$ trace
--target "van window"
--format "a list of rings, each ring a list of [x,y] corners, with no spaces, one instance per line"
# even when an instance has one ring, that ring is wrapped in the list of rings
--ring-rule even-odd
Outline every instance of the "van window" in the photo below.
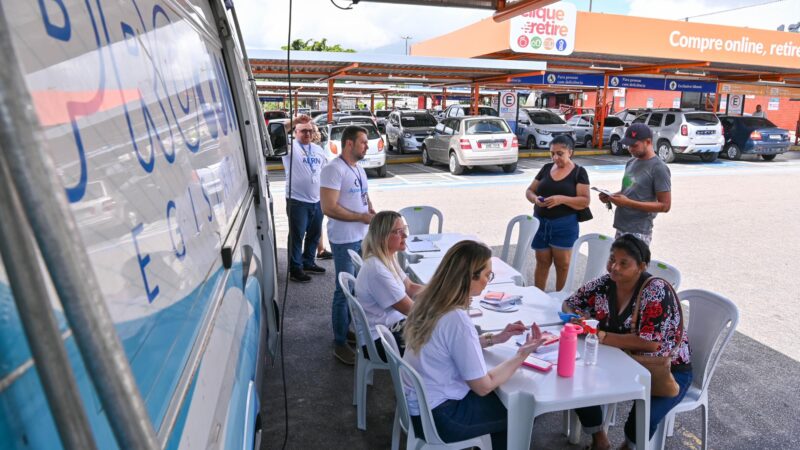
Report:
[[[714,125],[720,123],[716,115],[712,113],[698,112],[696,113],[686,113],[685,118],[688,123],[695,125],[703,126]]]
[[[660,126],[662,121],[663,115],[662,113],[653,113],[648,121],[648,126],[653,127],[658,127]]]
[[[401,117],[401,122],[403,127],[431,127],[436,126],[437,122],[434,116],[430,114],[426,113],[420,113],[418,114],[403,114]]]
[[[610,116],[605,119],[604,123],[604,127],[611,127],[624,126],[624,124],[623,120],[617,117],[613,116]]]
[[[676,118],[675,115],[676,114],[667,114],[666,117],[664,125],[667,126],[668,126],[674,123]]]
[[[504,120],[492,119],[474,119],[466,121],[466,130],[465,134],[482,134],[505,133],[510,133],[511,131]]]
[[[647,114],[643,114],[635,118],[631,123],[645,123],[647,119],[648,115]]]

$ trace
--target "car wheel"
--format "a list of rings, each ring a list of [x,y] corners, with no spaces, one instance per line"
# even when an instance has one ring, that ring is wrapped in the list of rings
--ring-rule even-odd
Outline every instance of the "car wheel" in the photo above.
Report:
[[[377,174],[378,177],[382,178],[386,177],[387,173],[387,167],[384,163],[384,165],[380,167],[376,170]]]
[[[660,142],[659,140],[657,153],[660,159],[666,163],[671,163],[675,161],[676,157],[671,145],[668,141],[664,140]]]
[[[708,153],[702,153],[701,152],[700,157],[703,162],[713,162],[717,160],[718,154],[717,152],[710,152]]]
[[[612,136],[610,143],[610,150],[612,155],[616,156],[620,156],[623,154],[624,150],[621,143],[621,139],[617,136]]]
[[[393,151],[394,147],[392,144],[390,139],[388,135],[387,136],[386,143],[386,147],[387,151]]]
[[[529,136],[527,140],[527,148],[532,150],[536,149],[536,140],[534,136]]]
[[[587,136],[584,141],[583,146],[588,149],[592,147],[593,141],[592,143],[592,138],[589,136]]]
[[[726,155],[729,159],[733,160],[737,160],[741,159],[742,153],[738,145],[737,145],[733,143],[729,144],[725,150]]]
[[[517,163],[515,162],[516,163],[508,164],[501,166],[504,173],[512,173],[516,171],[517,167]]]
[[[777,155],[775,154],[762,154],[761,157],[763,159],[766,161],[771,161],[775,159]]]
[[[433,161],[429,157],[427,148],[424,144],[422,147],[422,161],[423,165],[428,166],[429,166],[433,165]]]
[[[464,173],[464,169],[459,162],[457,157],[454,151],[451,151],[449,159],[449,169],[452,175],[460,175]]]

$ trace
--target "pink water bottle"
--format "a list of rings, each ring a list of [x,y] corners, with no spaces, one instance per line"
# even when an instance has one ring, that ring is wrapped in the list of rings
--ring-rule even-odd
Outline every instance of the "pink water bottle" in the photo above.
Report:
[[[557,370],[558,375],[562,377],[570,377],[574,374],[577,346],[577,337],[582,331],[582,327],[574,324],[566,323],[562,329],[560,334]]]

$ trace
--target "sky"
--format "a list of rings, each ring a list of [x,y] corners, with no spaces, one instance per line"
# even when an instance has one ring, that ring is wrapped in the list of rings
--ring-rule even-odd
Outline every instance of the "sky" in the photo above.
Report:
[[[492,11],[468,9],[386,4],[375,3],[364,0],[347,11],[339,10],[328,0],[293,0],[291,39],[326,39],[329,45],[339,44],[360,52],[402,54],[406,51],[403,36],[410,36],[409,45],[450,32],[491,16]],[[689,21],[775,30],[781,24],[800,22],[800,1],[793,0],[592,0],[592,11],[684,21],[689,16]],[[234,0],[246,47],[276,50],[287,43],[289,8],[289,0]],[[567,0],[576,5],[579,10],[588,11],[590,0]],[[340,6],[349,6],[350,0],[334,0]],[[742,8],[727,12],[719,11]]]

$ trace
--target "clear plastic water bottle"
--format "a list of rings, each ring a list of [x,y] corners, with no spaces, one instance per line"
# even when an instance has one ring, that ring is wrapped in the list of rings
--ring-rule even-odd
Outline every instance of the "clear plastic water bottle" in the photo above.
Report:
[[[584,361],[584,365],[595,365],[597,361],[599,345],[599,340],[597,336],[597,330],[593,328],[590,332],[585,338]]]

